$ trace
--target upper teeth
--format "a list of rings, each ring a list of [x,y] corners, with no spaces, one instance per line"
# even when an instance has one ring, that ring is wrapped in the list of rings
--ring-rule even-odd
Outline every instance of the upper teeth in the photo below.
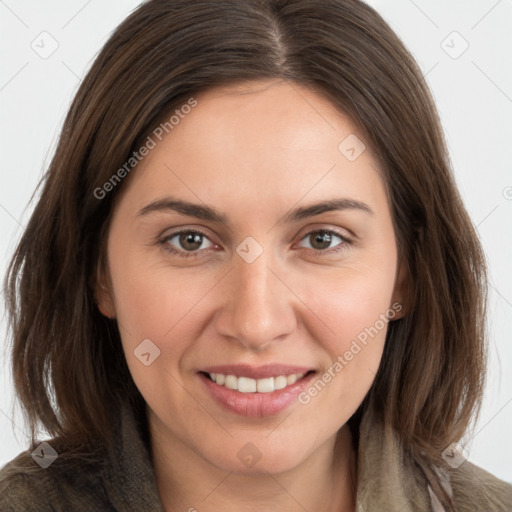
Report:
[[[254,379],[246,377],[237,377],[233,375],[225,375],[218,373],[209,373],[209,375],[213,381],[230,389],[245,393],[258,392],[263,393],[267,393],[284,388],[295,383],[298,380],[304,376],[304,374],[293,374],[286,376],[281,376],[258,379]]]

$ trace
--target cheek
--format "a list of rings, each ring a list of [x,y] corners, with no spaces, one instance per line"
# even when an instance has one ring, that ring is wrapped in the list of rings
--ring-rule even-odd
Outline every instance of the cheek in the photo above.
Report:
[[[312,313],[310,317],[320,337],[328,342],[331,355],[337,355],[349,349],[352,341],[356,339],[363,343],[368,337],[377,338],[381,331],[385,337],[386,315],[391,306],[394,278],[394,272],[379,272],[370,267],[364,269],[342,271],[327,281],[322,292],[319,291],[318,279],[315,286],[308,282],[308,278],[303,279],[303,293],[304,301]]]
[[[161,338],[174,329],[182,322],[187,322],[189,313],[193,312],[194,307],[205,295],[209,287],[203,278],[192,275],[190,271],[177,269],[172,271],[161,262],[156,264],[151,262],[142,254],[129,254],[121,258],[112,250],[112,261],[120,261],[118,265],[110,267],[116,300],[116,311],[118,320],[132,338],[149,337]]]
[[[157,267],[139,256],[128,256],[117,260],[121,263],[111,271],[112,281],[116,299],[116,312],[124,352],[130,372],[136,385],[150,406],[158,410],[158,404],[173,402],[174,417],[180,416],[181,411],[185,409],[181,392],[184,381],[179,367],[186,353],[194,350],[194,340],[199,338],[201,327],[201,301],[214,282],[207,286],[199,286],[205,279],[198,276],[192,278],[184,272],[173,271],[172,275],[168,268]],[[149,352],[149,364],[145,365],[142,355]],[[113,252],[113,260],[117,255]]]
[[[391,263],[388,268],[373,265],[355,270],[354,268],[337,273],[337,277],[331,280],[320,294],[317,279],[315,288],[306,277],[301,287],[309,312],[307,316],[309,323],[306,328],[329,355],[329,359],[311,390],[311,399],[321,393],[326,400],[321,400],[326,407],[333,403],[344,404],[340,411],[341,417],[354,411],[369,390],[380,365],[389,321],[387,315],[393,316],[395,311],[391,304],[394,281],[394,274]],[[304,396],[304,404],[309,400],[308,396]]]
[[[209,303],[207,299],[207,293],[215,293],[214,288],[220,277],[211,273],[191,272],[190,269],[172,269],[159,263],[155,265],[142,256],[126,255],[111,272],[116,300],[116,312],[124,351],[130,371],[139,388],[150,392],[151,400],[155,400],[159,395],[164,400],[166,386],[182,383],[184,377],[181,366],[187,354],[193,354],[205,323],[209,317],[205,308]],[[159,357],[149,366],[144,366],[137,357],[142,340],[150,340],[158,349],[154,349]],[[117,254],[112,251],[113,261]],[[158,381],[162,385],[154,385]]]

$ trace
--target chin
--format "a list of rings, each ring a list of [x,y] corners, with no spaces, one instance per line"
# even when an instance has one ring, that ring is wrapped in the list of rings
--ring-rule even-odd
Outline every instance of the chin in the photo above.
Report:
[[[279,441],[272,443],[265,434],[259,440],[252,436],[252,440],[243,440],[233,441],[230,448],[226,448],[226,444],[213,454],[208,446],[209,455],[205,458],[213,465],[224,471],[253,476],[260,475],[283,473],[293,469],[305,461],[308,456],[304,449],[304,443],[291,443],[284,445]],[[302,446],[299,451],[296,446]],[[315,451],[312,445],[310,451]]]

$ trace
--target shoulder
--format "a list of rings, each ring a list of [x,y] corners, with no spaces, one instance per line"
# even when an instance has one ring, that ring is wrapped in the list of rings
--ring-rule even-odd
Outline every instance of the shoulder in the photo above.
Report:
[[[99,510],[113,510],[108,506],[108,501],[103,489],[100,466],[84,462],[80,464],[70,462],[63,457],[58,457],[44,460],[45,454],[41,457],[42,463],[38,463],[29,451],[24,451],[6,464],[0,470],[0,511],[5,512],[47,512]]]
[[[478,466],[466,460],[462,465],[455,469],[450,470],[449,474],[449,478],[456,510],[462,512],[480,510],[488,512],[512,512],[512,484],[502,480]]]
[[[21,453],[16,457],[5,465],[0,470],[0,510],[8,512],[12,512],[24,510],[30,510],[36,512],[51,511],[51,497],[48,492],[50,486],[48,485],[47,474],[41,468],[37,469],[36,464],[32,458],[30,453],[26,451]]]

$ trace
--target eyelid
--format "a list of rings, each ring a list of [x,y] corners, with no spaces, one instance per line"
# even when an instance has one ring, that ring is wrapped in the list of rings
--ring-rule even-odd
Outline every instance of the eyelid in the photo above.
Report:
[[[323,223],[317,223],[319,224],[309,225],[303,228],[296,234],[292,237],[292,241],[298,237],[301,239],[308,234],[315,231],[332,231],[349,242],[355,242],[359,237],[351,230],[347,228]],[[181,233],[194,232],[198,233],[209,239],[214,245],[220,245],[213,241],[214,235],[207,234],[208,229],[201,226],[197,227],[193,225],[180,228],[167,234],[168,229],[164,230],[161,234],[157,236],[157,240],[166,240]],[[347,234],[343,233],[344,230]]]
[[[294,238],[298,238],[301,240],[307,235],[313,232],[332,232],[343,239],[344,241],[352,243],[357,239],[357,236],[349,229],[338,226],[326,224],[319,223],[312,226],[310,224],[301,230],[299,232]]]
[[[210,232],[207,228],[200,226],[197,227],[192,225],[183,227],[166,229],[160,234],[155,238],[160,241],[164,241],[177,235],[184,233],[195,233],[199,234],[208,239],[215,245],[220,245],[213,241],[215,235],[210,234]]]
[[[317,232],[329,233],[341,239],[340,243],[328,249],[322,250],[308,248],[304,248],[315,257],[329,256],[353,245],[355,240],[350,236],[343,233],[343,228],[331,226],[326,227],[326,223],[313,226],[308,226],[304,228],[294,238],[299,238],[298,243],[302,242],[307,236]],[[206,252],[210,252],[215,249],[210,248],[191,251],[187,251],[173,247],[168,242],[171,238],[184,233],[191,233],[198,234],[207,239],[216,247],[220,245],[213,241],[211,236],[206,233],[202,228],[191,227],[183,227],[166,235],[158,237],[157,244],[162,246],[168,252],[182,258],[195,258],[200,257]],[[346,231],[352,232],[346,228]]]
[[[187,228],[181,228],[176,231],[173,231],[168,234],[163,235],[158,237],[158,242],[164,243],[173,238],[181,234],[185,234],[192,233],[200,235],[204,238],[208,240],[214,246],[220,246],[212,240],[213,237],[206,232],[203,228],[197,228],[193,227]],[[202,249],[201,252],[203,251],[209,250],[211,249]],[[190,252],[199,252],[201,251],[187,251]]]

